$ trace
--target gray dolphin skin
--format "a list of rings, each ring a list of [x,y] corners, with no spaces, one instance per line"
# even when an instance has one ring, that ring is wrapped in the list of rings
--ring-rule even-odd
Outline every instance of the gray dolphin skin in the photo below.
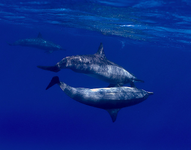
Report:
[[[58,84],[63,91],[70,97],[75,100],[81,103],[91,106],[99,108],[104,109],[109,112],[113,122],[115,122],[118,112],[120,109],[126,107],[134,105],[139,103],[147,99],[149,95],[153,95],[153,92],[148,92],[144,90],[135,88],[136,87],[121,87],[101,88],[92,88],[94,89],[86,88],[76,88],[69,86],[66,84],[62,82],[60,82],[58,76],[54,76],[51,81],[47,87],[46,90],[53,86],[53,85]]]
[[[10,46],[23,46],[32,47],[44,50],[49,53],[53,53],[51,52],[59,50],[64,50],[61,46],[53,43],[49,41],[44,40],[42,37],[41,33],[39,33],[37,37],[38,38],[33,38],[21,39],[13,43],[9,43]]]
[[[101,43],[98,49],[97,53],[96,53],[92,55],[83,55],[69,56],[64,58],[54,66],[36,66],[44,70],[47,70],[55,72],[59,72],[62,68],[63,69],[67,68],[72,70],[75,72],[81,73],[100,79],[108,83],[110,83],[109,87],[121,86],[125,84],[130,83],[132,87],[135,87],[134,83],[135,81],[139,81],[144,82],[144,81],[137,79],[137,78],[122,67],[108,60],[105,56],[104,50],[103,48],[103,44]]]

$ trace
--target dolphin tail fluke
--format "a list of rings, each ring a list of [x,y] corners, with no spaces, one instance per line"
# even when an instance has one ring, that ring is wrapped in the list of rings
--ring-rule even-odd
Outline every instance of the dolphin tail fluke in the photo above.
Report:
[[[50,88],[51,87],[56,84],[60,84],[59,77],[58,76],[54,76],[49,84],[46,89],[46,90]]]
[[[117,115],[120,109],[106,109],[110,115],[112,119],[113,122],[115,122],[117,117]]]
[[[47,70],[55,72],[59,72],[60,70],[60,68],[56,65],[54,66],[36,66],[39,68],[45,70]]]

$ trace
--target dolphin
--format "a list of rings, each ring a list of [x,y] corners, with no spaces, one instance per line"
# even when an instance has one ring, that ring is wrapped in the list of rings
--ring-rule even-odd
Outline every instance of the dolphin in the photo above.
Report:
[[[51,81],[47,87],[46,90],[53,86],[53,85],[58,84],[63,91],[70,97],[75,100],[81,103],[91,106],[103,109],[109,112],[113,122],[115,122],[119,111],[122,108],[134,105],[139,103],[147,99],[149,95],[153,95],[153,92],[149,92],[141,89],[138,89],[134,87],[121,87],[101,88],[91,88],[93,89],[87,88],[75,88],[68,85],[63,82],[60,82],[59,78],[60,77],[57,76],[53,77]]]
[[[21,39],[13,43],[7,43],[11,46],[17,46],[15,45],[23,46],[32,47],[45,50],[46,52],[51,53],[54,51],[59,50],[64,50],[61,46],[53,43],[49,41],[44,40],[42,37],[41,33],[39,33],[37,37],[38,38],[33,38]]]
[[[81,73],[100,79],[111,84],[107,87],[110,87],[121,86],[125,84],[130,83],[132,87],[135,87],[134,83],[135,81],[139,81],[144,82],[144,81],[137,79],[137,78],[122,67],[108,60],[105,56],[104,50],[103,48],[103,44],[101,43],[98,49],[97,53],[96,53],[92,55],[81,55],[69,56],[64,58],[54,66],[36,66],[44,70],[47,70],[55,72],[59,72],[62,69],[67,68],[72,70],[75,72]]]

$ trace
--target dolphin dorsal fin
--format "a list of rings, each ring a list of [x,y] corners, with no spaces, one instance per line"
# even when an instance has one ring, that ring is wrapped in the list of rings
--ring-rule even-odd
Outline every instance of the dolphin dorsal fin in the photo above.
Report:
[[[42,36],[40,32],[39,33],[37,37],[38,38],[42,38]]]
[[[120,109],[106,109],[110,115],[112,119],[113,122],[115,122],[117,117],[117,115]]]
[[[100,43],[98,50],[95,54],[95,55],[100,56],[104,58],[106,58],[105,55],[103,47],[103,45],[104,44]]]

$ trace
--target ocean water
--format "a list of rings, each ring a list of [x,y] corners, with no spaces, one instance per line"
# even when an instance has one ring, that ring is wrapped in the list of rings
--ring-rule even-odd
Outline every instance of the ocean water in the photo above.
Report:
[[[74,150],[78,149],[89,150],[154,150],[191,150],[191,101],[190,96],[191,78],[191,28],[191,10],[190,12],[191,2],[187,0],[170,1],[160,0],[72,0],[57,1],[49,0],[33,1],[15,0],[5,0],[0,2],[0,43],[1,47],[0,62],[1,66],[0,81],[0,150]],[[138,78],[145,81],[145,83],[136,83],[137,88],[144,89],[155,93],[142,103],[121,109],[118,114],[117,120],[113,123],[108,113],[104,110],[84,105],[73,100],[66,95],[58,86],[54,86],[46,91],[45,89],[54,75],[60,76],[60,80],[74,87],[86,87],[90,88],[99,87],[107,87],[108,83],[66,69],[56,73],[42,70],[36,67],[39,65],[54,65],[64,57],[73,55],[94,54],[98,48],[101,41],[105,51],[106,57],[110,60],[122,66],[133,74]],[[67,51],[56,51],[52,53],[45,53],[45,51],[29,47],[13,46],[7,45],[19,39],[38,37],[37,36],[40,31],[43,38],[53,42],[62,46]]]

